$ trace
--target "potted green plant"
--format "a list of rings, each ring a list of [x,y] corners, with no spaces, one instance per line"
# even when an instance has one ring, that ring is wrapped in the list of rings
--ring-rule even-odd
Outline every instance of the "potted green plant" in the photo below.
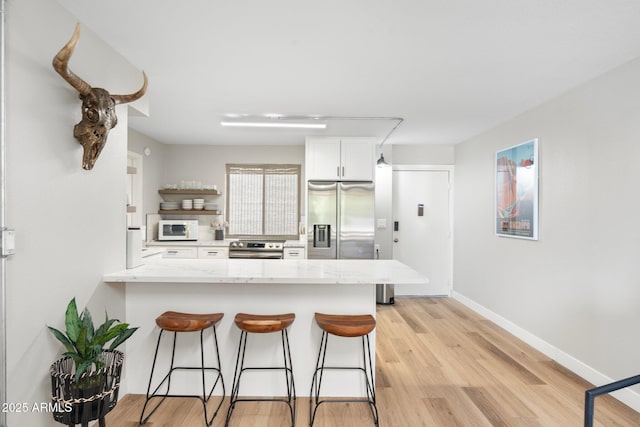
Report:
[[[116,319],[110,319],[105,312],[105,322],[95,328],[89,309],[85,309],[80,316],[78,312],[75,297],[68,304],[65,315],[65,333],[52,327],[48,327],[52,333],[63,345],[67,351],[51,366],[53,414],[55,420],[70,426],[80,423],[85,427],[89,421],[100,419],[100,426],[104,426],[104,417],[116,404],[124,355],[115,349],[129,338],[139,328],[129,328],[129,324],[120,322]],[[109,347],[105,348],[110,341]]]

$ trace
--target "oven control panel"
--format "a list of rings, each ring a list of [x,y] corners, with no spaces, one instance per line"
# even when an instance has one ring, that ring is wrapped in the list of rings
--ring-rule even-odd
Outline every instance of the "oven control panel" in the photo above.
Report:
[[[230,243],[230,249],[238,249],[261,250],[283,250],[284,243],[280,241],[275,242],[261,241],[235,241]]]
[[[266,241],[244,240],[229,242],[229,258],[238,258],[273,259],[282,259],[284,252],[284,241]]]

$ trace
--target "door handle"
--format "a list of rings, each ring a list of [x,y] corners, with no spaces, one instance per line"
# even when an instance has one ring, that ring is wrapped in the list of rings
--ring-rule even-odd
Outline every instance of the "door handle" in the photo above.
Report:
[[[396,243],[400,240],[397,238],[395,238],[394,241]]]

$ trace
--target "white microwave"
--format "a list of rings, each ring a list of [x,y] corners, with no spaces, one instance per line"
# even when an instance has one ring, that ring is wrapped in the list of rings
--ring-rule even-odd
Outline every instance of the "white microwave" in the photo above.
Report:
[[[194,241],[198,240],[198,220],[160,220],[158,228],[158,240],[163,241]]]

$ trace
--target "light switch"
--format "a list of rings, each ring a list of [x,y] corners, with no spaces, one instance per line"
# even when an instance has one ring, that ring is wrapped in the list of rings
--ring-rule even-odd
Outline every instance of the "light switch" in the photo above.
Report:
[[[386,218],[381,218],[377,219],[377,228],[380,229],[386,229],[387,225],[386,224]]]
[[[15,254],[15,230],[11,229],[4,229],[0,231],[1,235],[1,255],[6,256]]]

